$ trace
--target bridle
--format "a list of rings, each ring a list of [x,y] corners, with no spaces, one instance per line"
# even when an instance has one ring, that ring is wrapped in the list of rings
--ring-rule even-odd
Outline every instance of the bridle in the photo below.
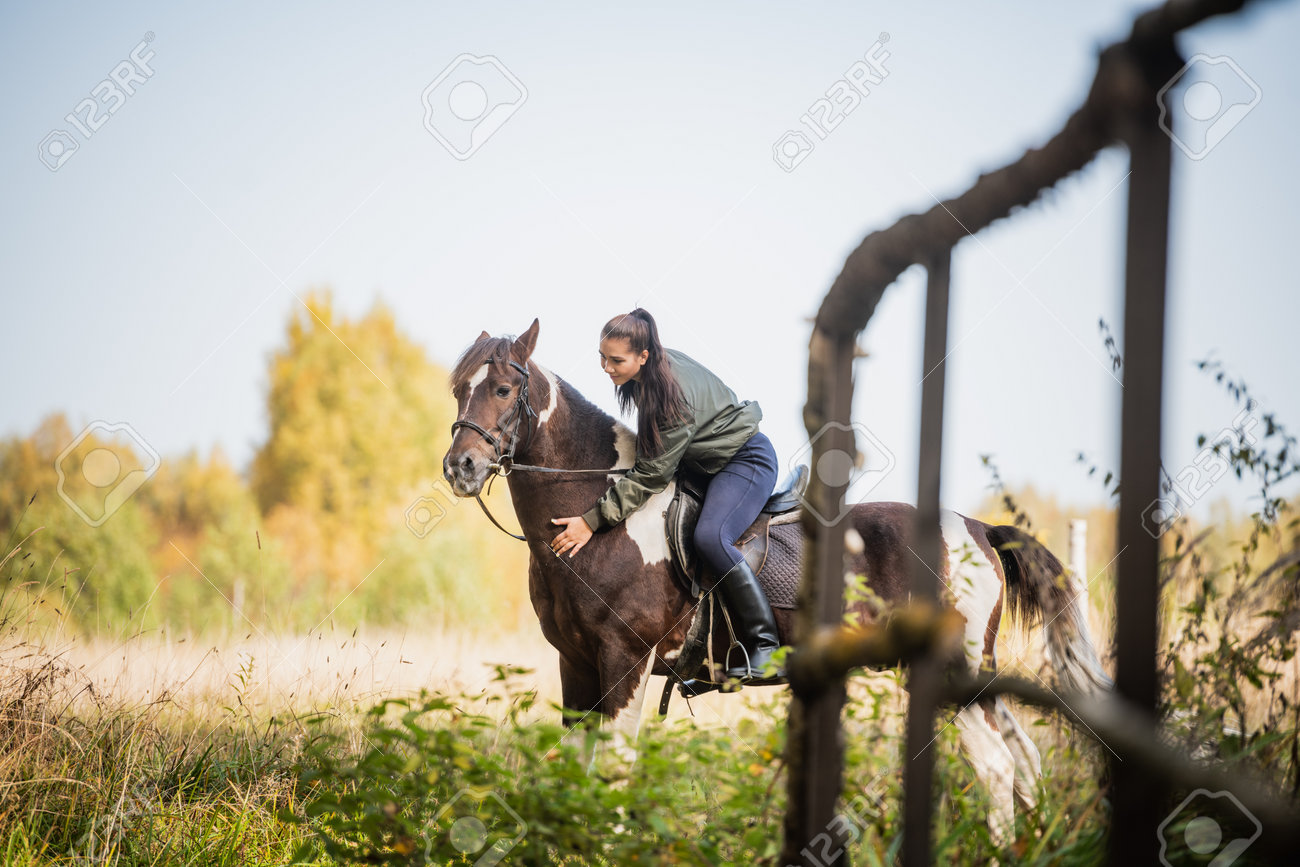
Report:
[[[468,428],[478,433],[492,445],[494,450],[494,460],[488,467],[495,474],[506,478],[514,468],[514,455],[519,443],[519,430],[521,423],[525,428],[525,447],[531,440],[533,429],[532,420],[538,417],[529,402],[529,373],[526,367],[511,359],[508,364],[522,374],[522,382],[511,413],[511,428],[508,440],[508,444],[504,444],[506,422],[500,423],[501,438],[494,435],[473,421],[458,419],[451,424],[451,431],[453,439],[459,427]],[[485,365],[493,364],[497,359],[484,360]]]
[[[492,482],[496,476],[507,477],[514,471],[525,471],[555,473],[610,473],[619,471],[608,469],[561,469],[514,463],[514,457],[520,443],[520,426],[524,426],[524,448],[530,443],[535,427],[534,421],[538,418],[529,401],[529,370],[511,358],[508,363],[522,375],[522,382],[508,421],[504,417],[499,427],[502,436],[496,436],[473,421],[458,419],[451,424],[452,438],[461,427],[475,431],[492,445],[495,459],[487,466],[493,475],[488,482],[489,491]],[[513,533],[502,526],[489,511],[479,494],[475,498],[483,512],[496,527],[515,539],[527,541],[524,536]],[[492,364],[499,360],[489,358],[484,364]],[[507,438],[506,434],[506,423],[512,425]]]

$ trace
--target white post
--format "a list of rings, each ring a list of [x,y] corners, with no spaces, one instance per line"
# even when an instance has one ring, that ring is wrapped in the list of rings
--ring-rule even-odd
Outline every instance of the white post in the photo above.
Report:
[[[1087,521],[1083,519],[1071,519],[1069,523],[1069,567],[1071,574],[1071,585],[1077,596],[1077,604],[1085,622],[1090,611],[1088,588],[1090,577],[1087,570]]]
[[[1086,587],[1088,579],[1087,570],[1087,521],[1083,519],[1071,519],[1069,523],[1069,566],[1072,571]]]

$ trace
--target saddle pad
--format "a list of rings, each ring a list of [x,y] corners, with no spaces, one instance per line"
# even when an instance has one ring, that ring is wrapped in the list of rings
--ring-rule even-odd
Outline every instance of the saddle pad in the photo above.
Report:
[[[796,608],[796,598],[801,576],[800,554],[802,526],[797,522],[771,525],[769,529],[769,543],[766,561],[758,577],[759,582],[773,608],[792,610]]]

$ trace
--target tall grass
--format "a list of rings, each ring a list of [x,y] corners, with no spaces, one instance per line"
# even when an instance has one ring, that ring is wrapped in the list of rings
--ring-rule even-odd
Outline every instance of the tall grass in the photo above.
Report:
[[[534,629],[503,635],[422,631],[418,637],[326,626],[302,637],[246,633],[204,637],[143,631],[121,640],[82,635],[39,609],[40,598],[18,592],[0,600],[0,864],[206,864],[451,863],[465,859],[477,840],[454,836],[456,820],[481,821],[486,845],[510,845],[508,864],[774,864],[785,803],[783,690],[757,690],[676,702],[668,720],[647,719],[634,767],[607,757],[589,774],[582,741],[563,740],[556,704],[560,693],[553,652]],[[1011,706],[1043,755],[1044,776],[1038,808],[1018,811],[1014,838],[1001,849],[988,837],[986,792],[958,751],[956,730],[942,718],[936,742],[935,839],[936,863],[1100,864],[1106,825],[1105,750],[1051,715]],[[844,819],[857,835],[850,853],[855,864],[893,864],[899,848],[905,697],[898,671],[853,677],[845,717]],[[1239,718],[1215,713],[1225,705],[1216,685],[1170,678],[1166,704],[1188,748],[1204,758],[1271,760],[1278,782],[1294,778],[1294,762],[1275,750],[1297,738],[1276,711],[1296,708],[1295,658],[1268,667],[1258,686],[1243,685]],[[1194,624],[1200,636],[1173,647],[1186,672],[1204,672],[1229,620],[1197,616],[1243,600],[1198,565],[1187,574],[1213,581],[1170,578],[1165,635],[1175,640]],[[1045,676],[1040,634],[1007,631],[998,649],[1002,665]],[[1109,594],[1093,586],[1092,632],[1107,651]],[[1279,592],[1297,580],[1293,563],[1268,573]],[[509,819],[516,814],[526,828],[516,842]],[[1262,745],[1247,751],[1266,723]]]
[[[305,743],[323,730],[305,720],[324,717],[337,723],[327,731],[358,732],[356,722],[375,701],[428,688],[482,690],[492,675],[480,662],[484,655],[504,660],[539,657],[541,636],[424,635],[418,642],[397,633],[337,632],[329,625],[303,636],[270,636],[257,633],[178,636],[160,631],[138,632],[125,639],[85,636],[58,614],[48,615],[42,595],[14,592],[0,596],[0,864],[232,865],[293,863],[293,852],[312,836],[312,831],[282,817],[298,808],[299,763]],[[558,676],[540,677],[534,687],[558,692]]]

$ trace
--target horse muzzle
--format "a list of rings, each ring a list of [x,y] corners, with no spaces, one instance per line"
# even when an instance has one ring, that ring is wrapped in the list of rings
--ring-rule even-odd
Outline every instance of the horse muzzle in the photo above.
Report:
[[[447,454],[443,461],[444,477],[456,495],[462,497],[474,497],[480,493],[489,474],[489,462],[486,457],[469,452],[464,452],[458,455]]]

